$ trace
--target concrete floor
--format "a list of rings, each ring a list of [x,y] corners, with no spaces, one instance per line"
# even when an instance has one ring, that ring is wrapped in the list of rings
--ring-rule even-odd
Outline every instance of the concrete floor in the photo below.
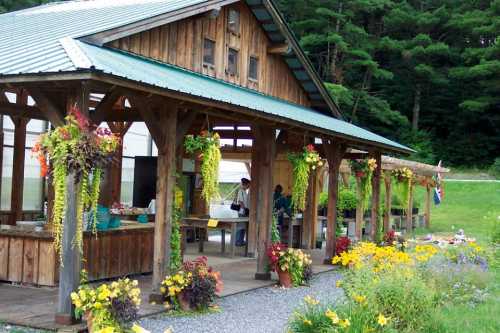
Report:
[[[6,284],[0,284],[0,321],[11,324],[49,330],[55,330],[63,328],[55,324],[53,320],[56,308],[57,296],[57,288],[40,288]],[[201,255],[207,256],[209,265],[221,272],[224,286],[222,297],[275,284],[277,279],[274,273],[271,281],[259,281],[254,279],[256,267],[256,259],[243,257],[238,255],[232,258],[220,254],[220,239],[210,237],[210,241],[205,243],[205,252],[201,254],[197,253],[197,244],[188,244],[184,260],[191,260]],[[149,290],[151,290],[151,274],[136,276],[131,277],[138,280],[142,293],[142,301],[140,315],[145,316],[156,314],[165,310],[161,305],[153,305],[148,303]],[[322,265],[323,255],[323,250],[311,250],[313,261],[313,271],[317,273],[333,269],[333,266]],[[84,325],[76,325],[71,328],[77,330],[84,329]],[[237,254],[243,255],[244,248],[237,248]]]

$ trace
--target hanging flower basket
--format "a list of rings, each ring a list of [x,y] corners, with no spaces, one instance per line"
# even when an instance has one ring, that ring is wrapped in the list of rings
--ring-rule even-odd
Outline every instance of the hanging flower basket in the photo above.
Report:
[[[361,202],[363,213],[368,205],[368,199],[371,193],[372,185],[371,183],[374,170],[377,168],[377,163],[375,159],[371,158],[369,159],[355,160],[351,160],[350,163],[351,169],[360,183],[360,187],[358,193],[358,202]]]
[[[201,160],[201,173],[203,181],[202,196],[209,205],[211,200],[219,198],[218,179],[218,170],[221,157],[220,146],[220,137],[218,133],[214,133],[207,131],[202,131],[199,135],[195,136],[191,135],[187,135],[184,142],[184,146],[188,154],[192,154],[196,153],[199,160]]]
[[[302,149],[304,150],[300,153],[289,153],[288,158],[291,163],[293,168],[292,203],[294,210],[302,211],[305,210],[307,189],[309,185],[309,179],[310,171],[322,166],[324,163],[319,154],[311,143]]]
[[[54,187],[54,199],[52,221],[55,247],[61,257],[61,265],[63,265],[62,256],[61,240],[64,227],[63,220],[66,208],[66,183],[68,176],[72,176],[77,189],[77,230],[73,240],[73,245],[82,250],[82,242],[83,220],[84,211],[92,211],[93,231],[95,231],[98,197],[102,171],[112,160],[115,151],[119,143],[119,139],[106,128],[97,128],[90,125],[89,120],[74,107],[65,119],[66,124],[41,135],[31,151],[40,162],[42,176],[46,176],[49,170],[52,174],[52,183]]]
[[[410,192],[414,176],[413,172],[408,168],[405,167],[401,168],[392,170],[392,176],[395,181],[395,193],[396,195],[404,205],[403,207],[404,211],[407,211],[409,203],[410,196]]]

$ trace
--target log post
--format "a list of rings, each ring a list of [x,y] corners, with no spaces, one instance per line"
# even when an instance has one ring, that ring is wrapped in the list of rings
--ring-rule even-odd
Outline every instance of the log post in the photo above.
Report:
[[[315,171],[311,170],[309,177],[309,182],[308,187],[306,193],[306,204],[304,212],[303,210],[302,228],[301,247],[304,249],[312,249],[312,236],[314,225],[314,209],[315,211],[314,199],[315,183],[316,179],[315,175]]]
[[[261,147],[259,137],[260,132],[258,127],[252,126],[252,131],[254,135],[254,139],[252,145],[251,160],[250,175],[251,181],[249,193],[250,197],[250,201],[249,222],[247,234],[248,250],[248,257],[255,257],[257,245],[257,234],[259,222],[257,217],[257,213],[259,198],[259,167],[260,149]]]
[[[157,302],[161,300],[160,288],[163,278],[169,273],[170,267],[170,236],[172,232],[172,212],[174,204],[174,199],[176,156],[177,109],[177,106],[167,109],[163,108],[159,110],[152,108],[151,105],[147,105],[149,101],[144,101],[140,112],[158,148],[158,164],[156,184],[156,208],[153,263],[153,272],[152,293],[149,300]]]
[[[80,276],[80,271],[82,267],[82,260],[80,250],[78,247],[73,246],[73,239],[78,229],[77,224],[77,200],[78,186],[75,182],[75,174],[71,173],[67,175],[66,186],[67,195],[66,204],[66,208],[64,220],[64,229],[62,237],[62,261],[59,273],[58,307],[55,317],[55,322],[62,325],[69,325],[75,322],[75,317],[70,296],[72,292],[78,288]],[[70,110],[73,106],[77,106],[83,115],[88,116],[88,102],[89,94],[88,87],[83,83],[80,87],[73,91],[67,96],[66,103],[66,110]]]
[[[345,152],[345,147],[343,143],[337,141],[325,140],[325,152],[328,163],[328,209],[327,220],[326,245],[324,263],[327,264],[331,264],[331,260],[335,256],[336,242],[337,214],[337,205],[339,182],[339,171],[343,156]]]
[[[413,232],[413,198],[414,186],[413,181],[410,182],[409,197],[407,209],[406,224],[406,233],[408,234]]]
[[[385,201],[384,222],[384,232],[388,232],[391,228],[390,220],[391,220],[392,198],[392,182],[391,175],[390,171],[388,171],[384,173],[385,195]]]
[[[108,122],[109,129],[119,138],[119,144],[116,151],[115,150],[113,161],[108,169],[110,182],[110,191],[108,200],[109,200],[108,204],[112,204],[116,202],[120,203],[121,187],[122,172],[123,152],[123,140],[125,135],[133,123],[131,122],[126,123],[122,123]]]
[[[379,223],[380,201],[380,182],[382,167],[381,156],[381,152],[377,151],[374,155],[377,165],[376,169],[374,171],[372,179],[372,197],[371,220],[370,237],[372,241],[376,241],[377,234],[379,229]]]
[[[425,228],[430,228],[431,204],[432,198],[432,188],[429,183],[430,179],[429,180],[430,177],[427,178],[426,191],[425,211]]]
[[[273,206],[273,168],[275,157],[276,140],[275,135],[275,130],[270,127],[261,126],[259,130],[260,134],[259,141],[263,143],[260,147],[259,159],[257,161],[258,165],[258,177],[259,181],[258,188],[257,219],[259,222],[258,226],[257,247],[257,271],[255,274],[255,279],[260,280],[269,280],[270,276],[268,259],[266,251],[271,239],[272,212]]]
[[[362,230],[364,222],[364,210],[363,206],[364,206],[363,202],[359,200],[357,200],[356,208],[355,223],[355,240],[359,242],[362,238]],[[356,185],[357,197],[360,198],[362,189],[361,188],[361,181],[359,177],[356,177]]]
[[[24,182],[25,148],[26,134],[26,130],[29,119],[18,117],[11,117],[15,127],[14,137],[13,160],[12,182],[11,195],[11,213],[9,221],[9,225],[15,225],[17,221],[22,218],[23,194]]]

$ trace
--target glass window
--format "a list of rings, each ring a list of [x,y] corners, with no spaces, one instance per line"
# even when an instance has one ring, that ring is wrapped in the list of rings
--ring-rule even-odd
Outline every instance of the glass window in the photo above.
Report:
[[[44,179],[40,175],[40,167],[39,163],[36,158],[31,155],[31,149],[27,148],[25,151],[24,181],[23,192],[23,201],[22,210],[36,210],[41,211],[43,208],[42,204],[43,200],[42,196]]]
[[[257,81],[258,79],[258,59],[255,57],[251,56],[249,60],[249,70],[248,75],[249,79]]]
[[[215,63],[215,42],[209,39],[204,39],[203,59],[203,64],[214,65]]]
[[[12,182],[13,160],[13,147],[3,147],[3,155],[2,176],[1,197],[1,201],[0,210],[10,210],[11,204],[11,194]]]
[[[134,122],[133,124],[124,136],[123,143],[124,148],[123,155],[131,157],[138,156],[146,156],[148,152],[149,132],[144,122]]]
[[[230,48],[229,47],[228,56],[228,74],[233,75],[237,75],[238,73],[238,51],[234,49]]]
[[[131,206],[133,202],[133,192],[134,170],[134,158],[126,158],[124,157],[122,161],[122,173],[121,186],[120,201],[123,203]]]
[[[234,9],[230,9],[229,11],[228,20],[228,30],[234,33],[239,33],[240,25],[240,14],[238,10]]]

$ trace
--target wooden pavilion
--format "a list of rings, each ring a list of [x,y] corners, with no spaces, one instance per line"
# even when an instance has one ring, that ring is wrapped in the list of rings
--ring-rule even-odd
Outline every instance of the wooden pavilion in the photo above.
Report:
[[[223,153],[229,158],[245,152],[251,154],[252,204],[248,234],[249,254],[257,256],[256,279],[270,279],[265,251],[270,238],[274,177],[289,170],[280,169],[277,157],[288,150],[301,149],[305,144],[313,143],[328,161],[329,184],[328,221],[325,261],[330,262],[335,246],[336,205],[340,167],[343,158],[356,158],[347,148],[366,150],[381,165],[382,153],[409,154],[411,149],[346,122],[307,59],[274,3],[269,0],[152,0],[125,0],[120,2],[92,0],[53,3],[16,12],[0,15],[0,27],[3,32],[0,42],[0,113],[9,116],[15,124],[13,182],[10,211],[2,223],[12,224],[27,218],[22,211],[26,128],[29,119],[41,119],[56,127],[63,123],[68,110],[75,105],[96,125],[106,122],[113,132],[123,137],[133,121],[145,123],[158,149],[158,159],[154,232],[148,236],[141,235],[130,242],[140,244],[151,236],[152,252],[144,254],[152,258],[153,294],[158,293],[160,283],[169,268],[171,219],[175,173],[184,154],[182,144],[185,135],[220,126],[233,128],[219,131],[223,139],[252,139],[252,148],[234,146]],[[57,321],[63,323],[72,322],[72,308],[69,295],[77,286],[82,259],[79,252],[70,246],[76,227],[76,208],[69,204],[67,209],[63,259],[65,263],[59,274],[59,299]],[[22,263],[26,255],[49,258],[53,250],[48,242],[27,241],[41,245],[29,254],[21,254],[18,249],[26,246],[20,231],[9,241],[0,243],[0,281],[8,277],[13,255]],[[114,165],[108,172],[103,190],[105,199],[112,202],[119,198],[121,167]],[[379,212],[381,167],[374,172],[372,222],[376,225]],[[314,196],[310,200],[304,215],[304,224],[315,225],[316,208]],[[126,270],[141,264],[141,258],[124,266],[122,257],[118,265]],[[312,246],[312,236],[307,236],[307,246]],[[68,181],[68,193],[72,193],[72,184]],[[49,213],[51,189],[48,185]],[[21,275],[34,273],[22,270]]]

